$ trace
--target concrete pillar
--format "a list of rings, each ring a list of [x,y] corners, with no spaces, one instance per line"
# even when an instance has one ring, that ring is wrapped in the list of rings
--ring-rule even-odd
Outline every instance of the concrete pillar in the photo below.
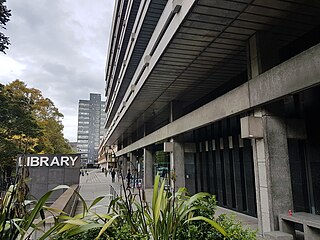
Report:
[[[145,189],[152,188],[153,186],[153,162],[154,162],[152,149],[147,147],[145,148],[144,149],[144,186]]]
[[[171,138],[170,141],[172,144],[172,151],[170,151],[170,169],[171,187],[175,186],[175,190],[176,190],[181,187],[185,187],[185,177],[184,148],[183,143],[180,142]],[[169,118],[170,122],[172,122],[179,118],[182,114],[182,107],[181,102],[177,101],[172,101],[170,104],[170,114]]]
[[[124,178],[125,178],[127,173],[128,167],[128,161],[127,156],[122,156],[122,173]]]
[[[252,142],[254,161],[255,182],[256,187],[257,211],[259,230],[262,233],[278,230],[279,226],[277,217],[279,213],[285,213],[293,207],[290,172],[287,138],[286,123],[285,119],[281,117],[283,104],[279,102],[273,105],[273,112],[269,111],[267,107],[260,109],[255,109],[253,116],[262,118],[263,132],[263,139],[253,139]],[[278,42],[275,36],[270,33],[264,32],[258,32],[249,39],[248,50],[248,79],[256,77],[267,70],[278,64],[279,58]]]
[[[255,170],[256,189],[257,197],[257,209],[259,224],[259,230],[263,233],[278,230],[279,228],[278,215],[281,213],[287,213],[289,209],[293,209],[293,200],[292,195],[290,171],[288,150],[287,139],[286,122],[284,118],[277,116],[273,116],[268,112],[264,110],[260,111],[256,111],[254,116],[262,117],[264,139],[253,139],[254,164]]]
[[[128,155],[130,155],[130,159],[128,163],[128,169],[130,169],[131,173],[132,174],[133,174],[133,170],[135,170],[135,169],[137,158],[134,152],[132,152]]]
[[[174,175],[169,177],[173,177],[175,181],[171,180],[171,187],[175,186],[175,190],[179,189],[177,188],[185,187],[185,175],[184,156],[184,150],[183,143],[177,142],[175,142],[172,138],[170,142],[174,143],[173,144],[173,149],[170,153],[170,162],[171,174],[173,174]]]

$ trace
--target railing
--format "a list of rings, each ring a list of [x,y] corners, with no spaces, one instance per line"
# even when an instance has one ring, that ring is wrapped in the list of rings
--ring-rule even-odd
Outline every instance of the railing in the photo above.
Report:
[[[114,185],[110,185],[110,199],[113,200],[119,197],[122,197],[122,187],[120,187],[119,192],[119,194],[114,187],[112,186]]]

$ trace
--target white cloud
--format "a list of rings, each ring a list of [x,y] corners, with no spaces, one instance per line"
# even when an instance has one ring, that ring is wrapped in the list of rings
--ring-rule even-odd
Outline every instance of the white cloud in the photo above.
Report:
[[[113,9],[114,0],[97,0],[93,1],[81,0],[35,0],[29,1],[11,0],[7,2],[8,8],[12,10],[12,16],[5,32],[10,38],[11,44],[6,55],[0,55],[0,82],[7,83],[19,78],[29,86],[40,89],[45,97],[50,98],[65,116],[63,121],[65,137],[71,141],[76,141],[77,121],[77,107],[79,99],[88,99],[90,91],[100,93],[104,96],[104,69]]]
[[[20,76],[26,67],[25,65],[5,55],[0,55],[0,59],[1,73],[7,76]]]

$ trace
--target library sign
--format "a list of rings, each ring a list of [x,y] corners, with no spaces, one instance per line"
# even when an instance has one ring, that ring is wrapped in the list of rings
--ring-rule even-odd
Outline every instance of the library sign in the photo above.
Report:
[[[29,178],[31,179],[28,183],[30,190],[31,195],[32,195],[39,199],[42,196],[47,192],[59,185],[70,185],[79,184],[80,170],[80,154],[28,154],[24,155],[17,155],[17,165],[21,167],[23,166],[27,167],[28,171]],[[48,200],[53,202],[55,200],[61,195],[62,191],[59,190],[52,193],[51,198]]]
[[[43,167],[41,166],[48,167],[54,167],[75,166],[76,162],[76,161],[80,161],[80,156],[78,155],[28,155],[24,156],[19,156],[18,158],[18,162],[19,166],[23,166],[24,165],[30,167],[39,167],[37,166]]]

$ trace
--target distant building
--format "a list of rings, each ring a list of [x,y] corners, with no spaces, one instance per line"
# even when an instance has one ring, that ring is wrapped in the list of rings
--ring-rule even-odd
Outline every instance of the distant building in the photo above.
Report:
[[[97,162],[98,156],[98,148],[104,132],[103,127],[103,122],[105,118],[105,111],[104,113],[105,102],[101,100],[101,95],[99,94],[90,93],[90,100],[79,100],[78,117],[78,122],[77,145],[77,152],[81,153],[81,164],[93,164]]]
[[[77,151],[77,142],[69,142],[69,145],[75,154]]]

